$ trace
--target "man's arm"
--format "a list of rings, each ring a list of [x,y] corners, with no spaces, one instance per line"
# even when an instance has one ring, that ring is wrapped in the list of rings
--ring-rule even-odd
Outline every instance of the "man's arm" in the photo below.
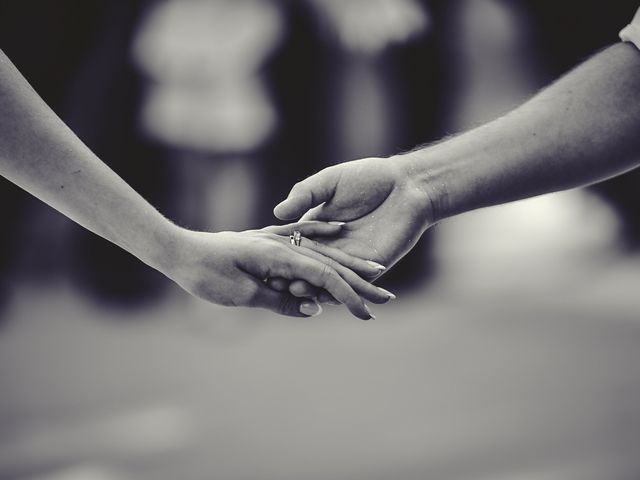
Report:
[[[559,190],[586,185],[627,171],[640,163],[640,53],[631,43],[619,43],[597,54],[506,116],[463,134],[422,149],[386,159],[372,158],[335,165],[295,185],[288,198],[276,207],[275,214],[282,219],[298,218],[306,212],[305,219],[328,219],[348,222],[340,238],[329,243],[352,254],[370,258],[389,267],[411,248],[426,228],[440,220],[466,211]]]
[[[619,43],[597,54],[524,104],[503,117],[443,143],[401,156],[397,159],[434,200],[433,221],[471,210],[550,192],[591,184],[630,170],[640,164],[640,52],[630,43]]]

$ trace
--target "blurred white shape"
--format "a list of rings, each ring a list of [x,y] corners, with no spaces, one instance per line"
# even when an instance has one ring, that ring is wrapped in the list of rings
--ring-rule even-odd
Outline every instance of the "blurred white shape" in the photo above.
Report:
[[[344,48],[353,53],[361,53],[369,55],[378,54],[391,45],[404,43],[424,33],[428,28],[430,21],[430,17],[427,11],[415,0],[311,0],[335,34]]]
[[[276,128],[277,116],[266,89],[260,80],[260,69],[283,35],[283,20],[279,8],[271,2],[252,0],[164,0],[151,8],[141,25],[132,47],[132,54],[135,62],[151,81],[142,107],[141,122],[143,130],[152,137],[178,148],[198,150],[213,153],[245,153],[259,147]]]
[[[614,251],[620,227],[620,221],[611,208],[593,194],[585,190],[578,190],[539,197],[466,214],[443,223],[439,228],[436,243],[436,254],[441,261],[443,277],[450,287],[456,290],[486,292],[492,291],[503,292],[507,291],[524,296],[542,290],[550,290],[578,281],[588,280],[587,272]]]
[[[450,113],[450,130],[457,131],[488,121],[505,113],[528,98],[538,87],[539,67],[530,48],[528,19],[513,5],[497,0],[462,0],[456,13],[456,20],[451,40],[451,47],[455,55],[454,67],[456,80],[450,88],[448,94],[454,97],[457,104]]]
[[[154,80],[161,82],[209,82],[218,78],[252,75],[261,65],[277,45],[283,34],[283,21],[280,11],[270,2],[254,0],[164,0],[154,5],[143,21],[138,34],[134,40],[132,51],[134,60],[141,69]]]
[[[273,131],[277,122],[276,112],[261,83],[254,79],[241,79],[234,82],[217,83],[215,88],[199,89],[187,89],[177,85],[153,85],[148,88],[146,100],[141,111],[142,125],[147,133],[176,147],[216,152],[244,152],[252,150],[266,140]]]

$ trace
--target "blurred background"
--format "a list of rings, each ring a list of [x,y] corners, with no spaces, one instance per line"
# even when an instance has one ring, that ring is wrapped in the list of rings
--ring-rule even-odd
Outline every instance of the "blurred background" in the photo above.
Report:
[[[417,249],[380,282],[400,297],[395,303],[377,308],[374,322],[359,322],[335,306],[316,319],[285,319],[266,312],[213,306],[187,296],[165,278],[112,245],[82,229],[4,180],[0,186],[4,234],[0,235],[0,479],[57,480],[325,479],[628,480],[640,478],[640,255],[640,174],[632,173],[593,188],[556,194],[463,215],[430,230]],[[175,223],[195,229],[247,229],[274,223],[271,209],[296,181],[328,165],[361,157],[391,155],[469,128],[502,114],[600,48],[613,43],[638,6],[637,0],[611,2],[516,0],[23,0],[0,3],[0,46],[60,117],[110,166]]]

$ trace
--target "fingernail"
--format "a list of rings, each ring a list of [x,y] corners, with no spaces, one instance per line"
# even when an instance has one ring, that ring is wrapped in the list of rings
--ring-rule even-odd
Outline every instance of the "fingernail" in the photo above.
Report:
[[[378,288],[380,292],[381,290],[381,292],[389,297],[389,300],[394,300],[397,298],[396,295],[383,288],[379,287]]]
[[[299,311],[303,314],[312,317],[316,316],[322,313],[322,306],[317,303],[313,301],[305,301],[300,304]]]
[[[366,261],[369,265],[378,270],[381,272],[386,270],[386,267],[376,262],[372,261]]]
[[[373,319],[376,319],[375,315],[373,314],[367,304],[366,306],[366,303],[364,307],[366,311],[369,315],[371,317],[367,320]]]
[[[329,221],[331,222],[327,222],[331,225],[338,226],[342,226],[346,224],[345,222],[335,221]]]

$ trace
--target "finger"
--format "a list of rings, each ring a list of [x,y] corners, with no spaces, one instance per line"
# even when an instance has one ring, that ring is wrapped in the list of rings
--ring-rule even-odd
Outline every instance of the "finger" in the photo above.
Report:
[[[291,190],[286,200],[277,205],[274,209],[274,215],[282,220],[287,220],[300,218],[306,211],[312,208],[330,200],[334,195],[339,177],[338,171],[334,168],[329,167],[310,177],[296,184]]]
[[[291,246],[291,249],[308,256],[326,265],[337,273],[358,295],[374,303],[380,304],[385,303],[396,298],[394,294],[374,285],[360,277],[351,270],[341,265],[334,260],[319,253],[305,247]],[[340,300],[337,296],[336,299]]]
[[[339,249],[325,245],[317,241],[304,237],[305,233],[301,231],[302,236],[300,246],[306,247],[332,259],[360,275],[367,278],[376,278],[386,271],[386,267],[372,260],[366,260],[349,254]],[[280,236],[273,238],[283,243],[290,243],[290,241],[280,234],[272,227],[268,227],[262,230]],[[323,222],[304,222],[312,226],[323,225]]]
[[[322,204],[309,210],[300,218],[300,221],[309,221],[313,220],[317,221],[323,218],[323,216],[325,209],[325,204]]]
[[[386,271],[386,267],[372,260],[366,260],[356,257],[336,248],[328,246],[314,240],[302,237],[300,246],[308,248],[334,260],[344,266],[361,276],[369,278],[376,278]]]
[[[270,288],[276,291],[283,292],[288,291],[290,282],[283,278],[270,278],[265,282]]]
[[[286,291],[299,298],[307,298],[312,299],[317,297],[322,291],[316,287],[303,280],[295,280],[291,281],[281,278],[273,278],[271,279],[267,279],[266,284],[272,289],[279,292],[286,292]]]
[[[294,280],[289,284],[288,289],[289,293],[299,298],[315,298],[320,292],[320,290],[307,282],[303,280]]]
[[[314,300],[297,298],[290,294],[276,291],[259,282],[256,282],[256,290],[251,301],[251,306],[256,307],[264,308],[283,315],[295,317],[311,317],[319,315],[322,311],[322,307]]]
[[[303,279],[316,287],[326,290],[335,298],[345,305],[353,315],[361,319],[366,320],[374,318],[361,297],[355,291],[328,263],[333,261],[329,259],[324,263],[302,253],[303,249],[319,256],[312,251],[299,247],[295,249],[280,253],[274,261],[270,268],[272,276],[287,278],[291,280]]]
[[[327,263],[331,260],[330,266],[334,269],[353,287],[356,292],[373,303],[385,303],[397,297],[392,293],[375,286],[359,277],[358,274],[371,278],[378,276],[387,269],[378,263],[357,258],[332,247],[325,246],[313,240],[302,238],[299,253],[307,254],[307,251],[314,251],[320,255],[309,255],[320,261]],[[289,285],[289,292],[295,296],[312,298],[319,293],[316,288],[303,281],[299,281]],[[281,238],[275,237],[273,238],[288,245],[287,241]]]
[[[264,227],[260,231],[282,236],[287,236],[295,230],[300,231],[303,236],[311,237],[328,236],[337,236],[342,230],[346,222],[334,222],[312,221],[304,221],[285,225]]]
[[[332,296],[327,292],[323,290],[319,292],[316,298],[316,301],[321,304],[336,305],[340,305],[342,304],[338,301]]]

